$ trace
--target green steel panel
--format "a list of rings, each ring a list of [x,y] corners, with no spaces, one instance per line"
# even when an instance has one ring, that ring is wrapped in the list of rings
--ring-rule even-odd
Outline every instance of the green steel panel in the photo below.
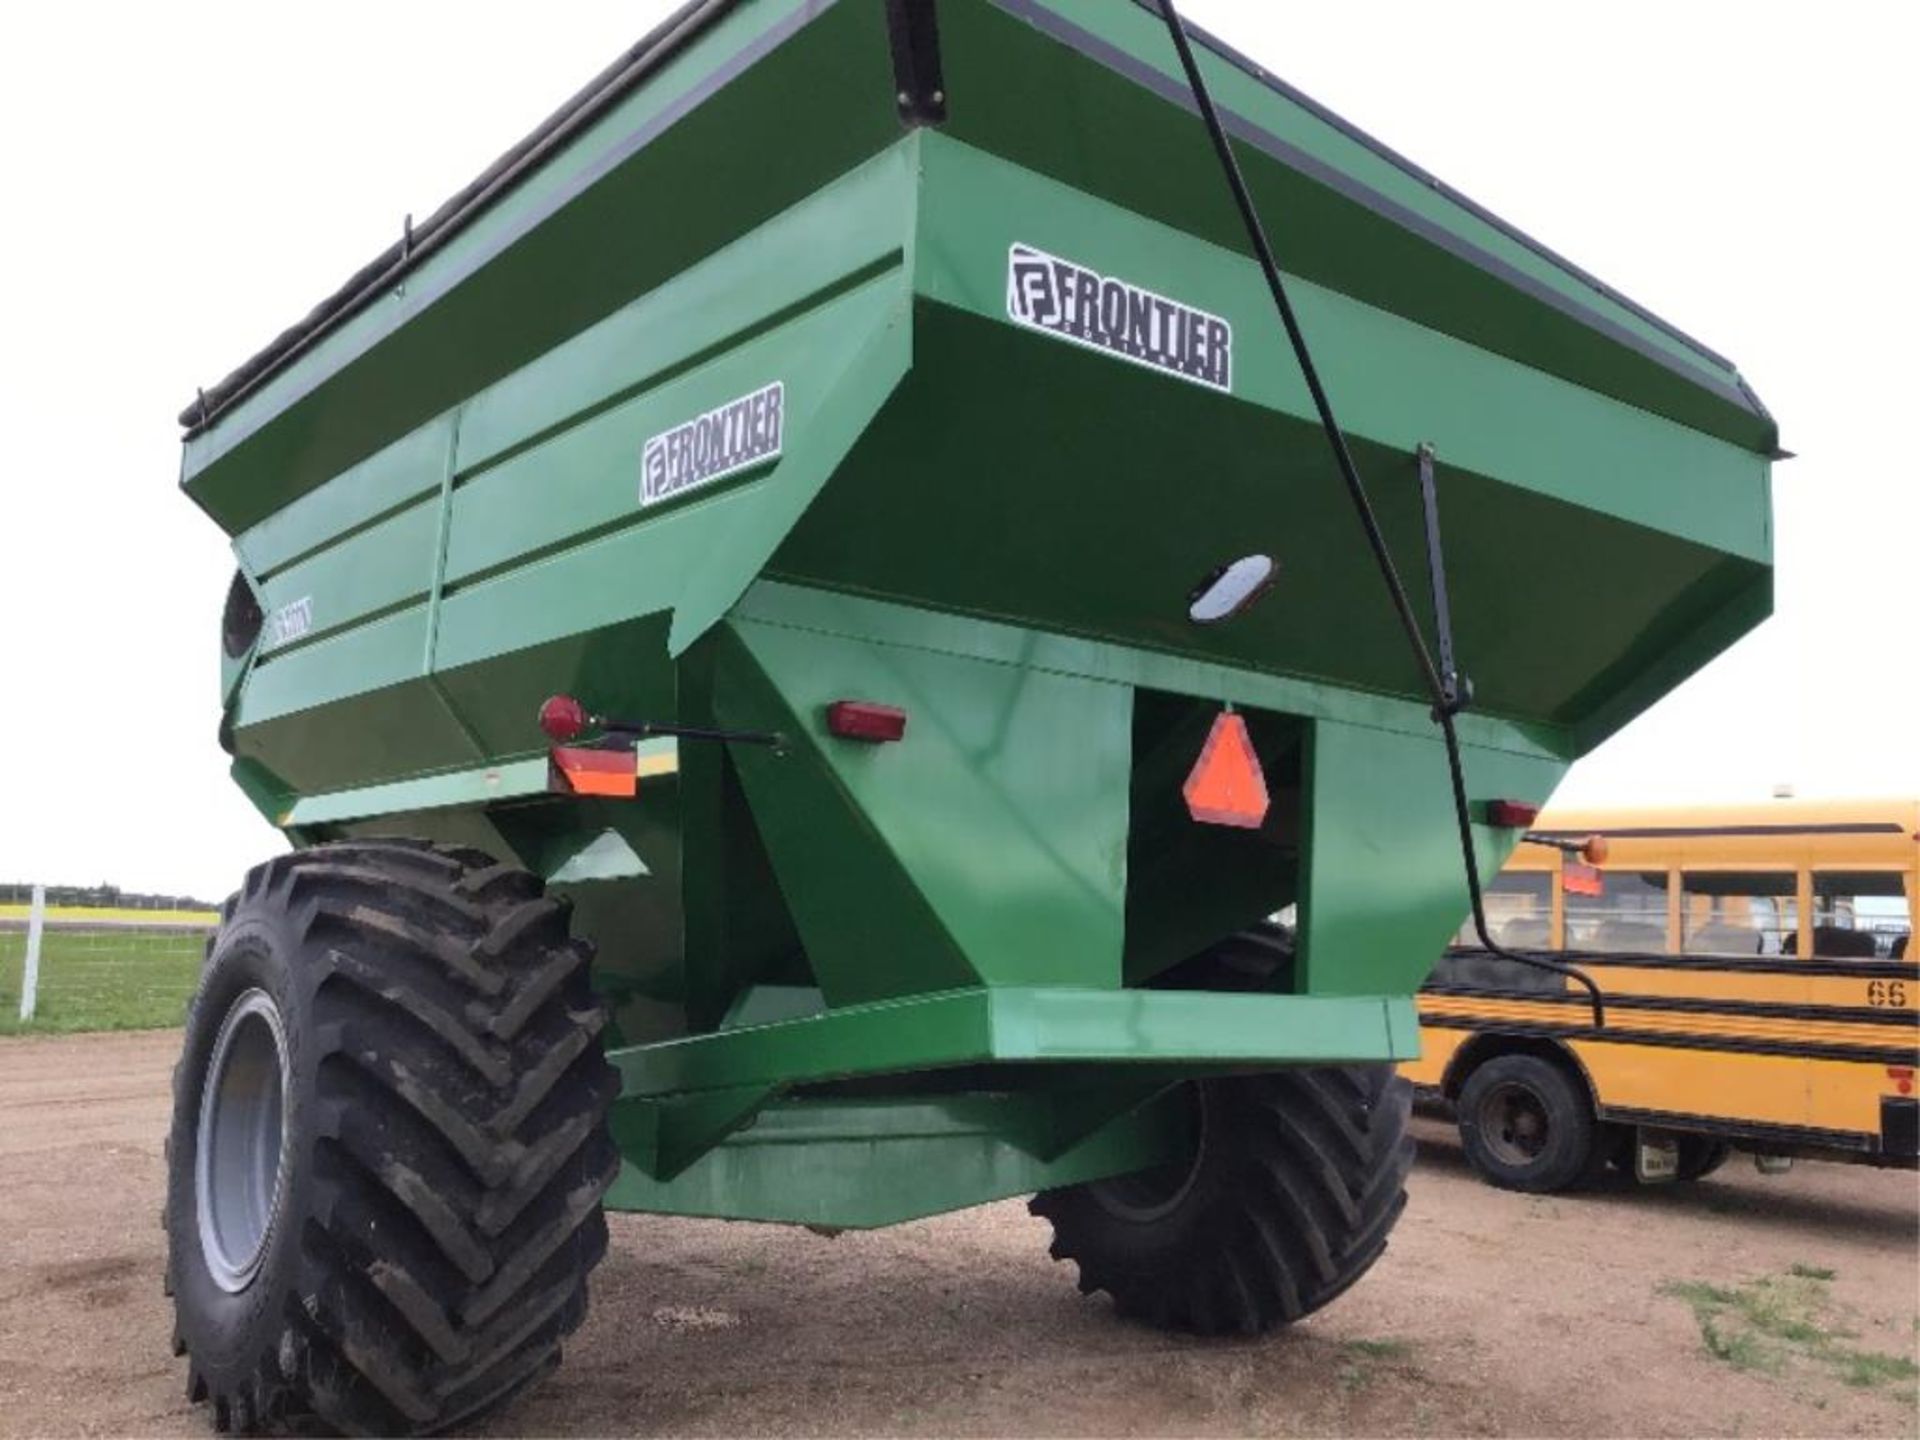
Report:
[[[1290,291],[1345,430],[1406,454],[1431,442],[1444,462],[1753,560],[1768,556],[1764,507],[1753,504],[1769,468],[1765,458],[1297,277]],[[1006,319],[1006,256],[1011,243],[1026,243],[1227,317],[1234,322],[1234,396],[1307,420],[1316,416],[1256,263],[935,133],[922,139],[924,174],[917,286],[926,297],[1003,323]],[[1686,475],[1685,491],[1676,496],[1671,477]],[[1278,447],[1248,456],[1271,463]]]
[[[286,712],[248,725],[239,735],[237,759],[259,764],[290,792],[289,801],[308,794],[417,777],[427,773],[481,764],[487,760],[429,682],[417,679],[389,684],[332,702]],[[367,657],[369,633],[381,629],[375,625],[287,657],[289,662],[313,655],[348,669]],[[394,635],[379,636],[394,650],[412,651],[425,630],[416,611],[411,626]],[[348,651],[345,655],[324,653],[329,645]],[[394,654],[394,665],[406,664],[406,656]],[[417,650],[410,663],[417,668]]]
[[[312,625],[304,638],[310,641],[426,599],[432,588],[440,508],[429,495],[275,573],[261,588],[261,601],[269,615],[290,603],[308,606]]]
[[[275,790],[284,791],[284,804],[266,816],[276,824],[286,824],[283,813],[305,795],[412,778],[454,766],[473,766],[486,760],[431,685],[421,680],[410,680],[323,705],[288,712],[249,726],[235,761],[258,765],[276,779]]]
[[[1010,665],[1104,680],[1109,683],[1229,702],[1302,717],[1325,717],[1403,735],[1431,738],[1436,732],[1427,706],[1392,696],[1248,670],[1231,669],[1199,659],[948,614],[876,599],[762,580],[744,598],[734,614],[738,620],[784,626],[825,635],[869,639],[880,644],[913,646]],[[1565,735],[1556,728],[1471,711],[1458,718],[1457,725],[1467,744],[1539,758],[1571,760]]]
[[[235,549],[243,565],[257,578],[266,579],[319,546],[335,546],[402,507],[432,498],[440,486],[452,440],[452,417],[442,417],[406,435],[297,500],[268,516],[235,539]]]
[[[466,476],[549,434],[555,426],[657,385],[694,365],[819,305],[901,258],[913,212],[918,179],[915,140],[901,141],[736,241],[473,397],[462,409],[457,469]],[[783,264],[765,264],[768,247],[780,247]]]
[[[669,648],[677,657],[726,614],[767,565],[775,550],[809,507],[907,373],[913,360],[909,304],[903,301],[887,315],[884,329],[870,336],[836,379],[839,385],[811,415],[794,411],[803,426],[793,449],[806,463],[793,463],[793,479],[769,492],[765,506],[732,515],[676,606]]]
[[[906,864],[852,800],[812,732],[819,718],[792,705],[730,627],[708,641],[714,655],[713,718],[724,727],[776,732],[787,739],[780,752],[739,746],[731,761],[756,836],[808,959],[811,976],[833,1005],[867,1002],[893,995],[946,990],[978,983],[976,960],[965,953]],[[715,995],[720,1010],[730,1007],[731,996]],[[734,901],[713,905],[731,912]]]
[[[746,343],[670,387],[671,412],[658,396],[643,397],[644,410],[607,412],[607,442],[593,452],[590,482],[603,495],[619,494],[631,504],[622,527],[604,534],[588,528],[572,549],[539,552],[528,563],[453,590],[444,601],[436,663],[448,668],[658,611],[674,609],[676,637],[689,612],[706,615],[719,595],[722,611],[733,596],[724,592],[753,578],[752,552],[775,543],[794,509],[803,508],[907,368],[910,340],[902,318],[900,275],[893,271],[831,302],[824,313],[839,321],[834,345],[817,344],[821,331],[797,323]],[[716,400],[739,395],[771,379],[787,383],[786,452],[774,469],[692,495],[657,512],[638,509],[638,451],[651,423],[690,419]],[[541,506],[542,491],[522,486],[521,506]]]
[[[1044,1159],[1039,1152],[1049,1117],[1047,1096],[960,1096],[945,1100],[775,1102],[755,1122],[665,1182],[631,1158],[647,1151],[647,1122],[638,1118],[615,1122],[628,1158],[606,1200],[612,1209],[852,1228],[879,1227],[1035,1191],[1138,1170],[1173,1158],[1188,1141],[1184,1106],[1176,1096],[1113,1120],[1063,1152]]]
[[[820,1015],[828,1008],[821,992],[816,987],[760,985],[744,990],[720,1022],[720,1029],[740,1029]]]
[[[1098,990],[1002,985],[844,1006],[813,1016],[613,1050],[608,1056],[621,1073],[623,1098],[646,1099],[753,1084],[794,1084],[976,1064],[1022,1062],[1176,1065],[1266,1065],[1383,1062],[1415,1058],[1418,1052],[1410,992],[1378,995],[1283,995],[1164,990]]]
[[[183,482],[191,496],[234,533],[672,276],[896,140],[884,22],[862,5],[819,8],[807,0],[757,0],[740,6],[461,233],[397,287],[330,332],[188,446]],[[716,182],[715,155],[776,155],[785,163],[755,166],[751,183]],[[661,195],[699,195],[702,201],[661,222]],[[714,80],[747,77],[712,91]]]
[[[1700,620],[1687,613],[1658,616],[1641,635],[1638,645],[1595,681],[1596,701],[1570,735],[1577,753],[1584,754],[1626,724],[1768,618],[1774,606],[1771,568],[1743,578],[1738,587]]]
[[[861,748],[819,738],[823,706],[834,697],[877,699],[943,719],[992,712],[995,695],[1021,694],[1041,673],[1074,665],[1097,674],[1109,647],[1047,648],[1036,636],[1018,666],[1002,662],[1020,642],[1001,627],[763,584],[750,598],[740,632],[755,654],[787,653],[775,680],[790,692],[803,741],[846,759],[839,789],[857,799],[862,820],[886,844],[861,864],[852,863],[850,843],[822,845],[820,826],[836,795],[800,796],[776,789],[785,760],[761,754],[740,759],[750,784],[768,788],[755,800],[778,862],[806,867],[791,879],[792,903],[824,911],[821,927],[844,916],[845,930],[808,936],[818,966],[835,965],[839,946],[865,945],[854,964],[880,975],[861,986],[823,969],[829,995],[869,999],[883,987],[931,989],[935,969],[890,965],[896,926],[866,926],[874,865],[899,865],[937,909],[942,885],[952,883],[951,914],[979,907],[973,928],[948,927],[977,973],[996,983],[1033,983],[1081,956],[1111,956],[1099,929],[1065,933],[1031,949],[1026,938],[1062,921],[1074,898],[1091,901],[1090,922],[1111,926],[1124,910],[1123,876],[1110,888],[1093,890],[1086,871],[1046,886],[1062,855],[1053,827],[1064,789],[1084,774],[1087,798],[1125,789],[1063,755],[1047,761],[1049,781],[1004,785],[975,777],[977,759],[939,754],[944,734],[929,745],[936,782],[968,787],[950,797],[917,788],[908,746]],[[1415,989],[1467,907],[1444,757],[1432,720],[1409,707],[1398,730],[1353,706],[1345,719],[1316,718],[1310,728],[1301,988],[1315,993],[1392,994]],[[1513,745],[1482,717],[1470,717],[1465,733],[1470,795],[1543,802],[1564,772],[1563,758]],[[1220,679],[1201,667],[1133,652],[1135,682],[1174,693],[1191,691],[1309,715],[1336,716],[1342,691],[1296,711],[1288,690]],[[944,646],[975,654],[992,680],[961,679],[969,669],[952,669],[957,695],[926,694],[922,649]],[[1102,733],[1094,691],[1065,691],[1051,728],[1092,741]],[[1113,763],[1130,768],[1129,686],[1087,678],[1109,691]],[[1493,875],[1505,857],[1512,833],[1477,827],[1482,866]],[[1054,755],[1042,739],[1007,734],[1004,754]],[[1258,916],[1258,908],[1230,923],[1196,921],[1200,943]],[[1007,904],[1009,886],[1035,886],[1023,910]],[[1273,907],[1285,902],[1285,873],[1275,857]],[[834,643],[832,629],[871,636],[880,643]],[[986,730],[982,751],[999,760],[1002,736]],[[1391,895],[1381,891],[1382,864],[1391,865]],[[1068,830],[1109,836],[1080,819]],[[771,724],[767,715],[749,713],[737,723]],[[996,810],[1006,795],[1027,803]]]
[[[463,481],[454,496],[446,582],[456,590],[475,579],[582,542],[582,538],[656,523],[669,510],[638,507],[639,456],[648,437],[778,380],[787,386],[788,458],[781,465],[783,486],[798,450],[819,445],[824,419],[818,412],[829,396],[838,401],[857,395],[871,407],[872,396],[842,388],[853,358],[847,355],[849,334],[862,340],[874,334],[876,318],[891,313],[902,291],[896,270],[715,354],[706,362],[618,404],[585,412],[587,417]],[[753,485],[770,467],[762,466],[696,491],[673,508],[712,507],[718,497]],[[703,556],[703,567],[689,573],[688,585],[713,561]]]
[[[774,557],[769,575],[1190,654],[1228,664],[1415,696],[1419,677],[1316,426],[975,316],[924,305],[917,318],[915,371]],[[1756,562],[1450,466],[1444,456],[1440,481],[1459,647],[1488,711],[1573,725],[1603,699],[1590,690],[1596,676],[1632,673],[1675,639],[1650,628],[1694,625],[1766,571]],[[1424,615],[1425,556],[1414,454],[1357,439],[1353,448],[1372,479],[1383,526]],[[1189,595],[1216,568],[1255,549],[1274,555],[1282,565],[1273,591],[1235,624],[1200,628],[1185,619]],[[1765,478],[1756,474],[1746,509],[1763,510]],[[1686,492],[1687,472],[1668,470],[1669,492]],[[1564,607],[1539,603],[1541,594],[1569,595]]]
[[[1469,908],[1444,752],[1437,736],[1421,739],[1320,719],[1311,727],[1307,773],[1310,787],[1305,879],[1300,912],[1300,960],[1303,986],[1315,994],[1396,994],[1418,988]],[[1565,771],[1561,763],[1468,746],[1462,753],[1469,795],[1478,802],[1497,797],[1542,805]],[[1474,826],[1475,850],[1483,876],[1496,875],[1518,837],[1515,831]]]
[[[385,615],[359,626],[264,654],[253,666],[240,700],[236,723],[246,728],[321,704],[385,689],[420,676],[426,631],[426,606],[416,604],[400,612]]]
[[[545,755],[529,759],[406,780],[308,796],[293,804],[281,823],[296,827],[413,813],[456,806],[480,805],[547,792],[550,765]]]
[[[1463,207],[1449,190],[1401,167],[1310,110],[1202,46],[1195,49],[1209,89],[1222,108],[1253,119],[1263,129],[1352,180],[1493,255],[1585,307],[1630,330],[1680,363],[1724,380],[1732,369],[1588,284],[1538,250]],[[1136,6],[1114,6],[1099,0],[1038,0],[1041,5],[1120,49],[1130,60],[1151,68],[1167,81],[1184,88],[1184,76],[1159,17]]]
[[[789,755],[740,755],[737,760],[778,869],[812,856],[822,806],[801,806],[781,786],[801,764],[826,767],[834,794],[872,835],[877,863],[899,866],[979,979],[989,983],[1117,985],[1120,977],[1131,739],[1131,696],[1124,687],[903,646],[836,640],[779,625],[739,625],[741,643],[790,708]],[[870,868],[844,851],[808,868],[808,883],[791,887],[792,901],[847,917],[829,944],[807,935],[814,966],[829,994],[862,998],[933,988],[916,967],[899,964],[895,936],[866,922]],[[898,705],[907,712],[911,743],[872,745],[832,737],[825,728],[826,706],[848,697]]]
[[[1305,155],[1299,165],[1276,159],[1242,138],[1237,155],[1285,265],[1305,278],[1758,452],[1770,453],[1778,443],[1772,421],[1741,391],[1731,367],[1641,317],[1606,289],[1476,215],[1437,181],[1389,163],[1324,117],[1202,50],[1199,59],[1220,104]],[[1179,68],[1159,19],[1134,5],[1097,0],[1002,0],[958,7],[942,23],[942,58],[956,102],[947,134],[1241,254],[1246,237],[1200,125],[1184,102],[1184,82],[1173,81],[1170,105],[1141,78],[1164,85]],[[1552,293],[1560,309],[1415,232],[1414,224],[1430,224]],[[1018,7],[1041,21],[1056,13],[1079,35],[1054,36],[1005,12]],[[1342,191],[1363,188],[1407,218],[1388,217]],[[1332,178],[1307,173],[1314,163],[1331,168]],[[968,85],[975,75],[992,75],[991,83]]]
[[[434,681],[466,729],[487,754],[504,759],[537,751],[544,753],[545,738],[530,721],[546,698],[557,692],[589,696],[608,714],[660,717],[678,713],[679,678],[664,657],[668,615],[657,613],[498,653],[477,654],[464,663],[449,665],[443,612]],[[479,641],[479,632],[466,632],[455,639]]]

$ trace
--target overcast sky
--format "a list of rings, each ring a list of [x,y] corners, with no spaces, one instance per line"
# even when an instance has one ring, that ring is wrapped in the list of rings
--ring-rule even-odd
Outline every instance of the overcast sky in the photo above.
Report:
[[[6,6],[0,20],[0,113],[8,139],[0,328],[0,411],[8,451],[0,544],[5,703],[0,704],[0,877],[223,894],[277,839],[231,787],[217,743],[217,616],[232,565],[221,534],[177,492],[177,411],[397,236],[405,213],[427,214],[671,8],[664,3],[456,4],[447,0],[295,6],[177,0],[168,4]],[[1573,770],[1559,798],[1592,805],[1764,798],[1781,782],[1808,796],[1920,793],[1916,432],[1915,161],[1914,8],[1895,4],[1291,4],[1189,0],[1184,10],[1276,72],[1741,365],[1800,458],[1776,469],[1776,618]],[[1269,216],[1285,260],[1286,218]]]

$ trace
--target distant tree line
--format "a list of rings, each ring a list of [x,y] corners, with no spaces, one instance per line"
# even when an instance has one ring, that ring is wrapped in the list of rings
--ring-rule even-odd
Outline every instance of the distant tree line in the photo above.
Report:
[[[119,886],[103,883],[95,886],[46,886],[46,903],[51,907],[83,907],[196,910],[215,910],[218,904],[191,897],[122,890]],[[34,887],[31,883],[0,883],[0,904],[30,904]]]

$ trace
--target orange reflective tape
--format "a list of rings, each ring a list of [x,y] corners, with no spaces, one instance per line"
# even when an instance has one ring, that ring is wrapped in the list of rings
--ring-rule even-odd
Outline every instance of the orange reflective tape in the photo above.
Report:
[[[576,747],[554,747],[550,753],[550,789],[582,795],[629,798],[637,794],[637,768],[635,756],[632,751]]]
[[[1192,819],[1198,822],[1242,828],[1258,828],[1264,822],[1270,803],[1269,792],[1243,716],[1229,710],[1216,718],[1197,761],[1182,789]]]
[[[1603,897],[1605,893],[1604,873],[1597,867],[1567,858],[1563,863],[1562,881],[1564,893],[1588,897]]]

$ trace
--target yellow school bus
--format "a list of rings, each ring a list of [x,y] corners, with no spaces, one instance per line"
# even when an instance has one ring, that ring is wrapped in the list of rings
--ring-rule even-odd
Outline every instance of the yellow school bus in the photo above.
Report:
[[[1910,949],[1920,885],[1920,801],[1816,802],[1785,800],[1757,807],[1547,812],[1530,833],[1552,841],[1604,836],[1606,853],[1597,866],[1550,844],[1525,842],[1486,890],[1488,934],[1500,949],[1577,964],[1605,993],[1604,1028],[1595,1028],[1586,993],[1565,977],[1489,953],[1467,925],[1418,997],[1423,1058],[1402,1068],[1424,1098],[1452,1106],[1468,1159],[1485,1179],[1507,1188],[1549,1192],[1593,1179],[1611,1164],[1647,1180],[1696,1179],[1725,1161],[1734,1146],[1753,1154],[1763,1170],[1785,1168],[1795,1155],[1915,1168],[1920,1152],[1916,1043],[1920,1033],[1920,958]]]

